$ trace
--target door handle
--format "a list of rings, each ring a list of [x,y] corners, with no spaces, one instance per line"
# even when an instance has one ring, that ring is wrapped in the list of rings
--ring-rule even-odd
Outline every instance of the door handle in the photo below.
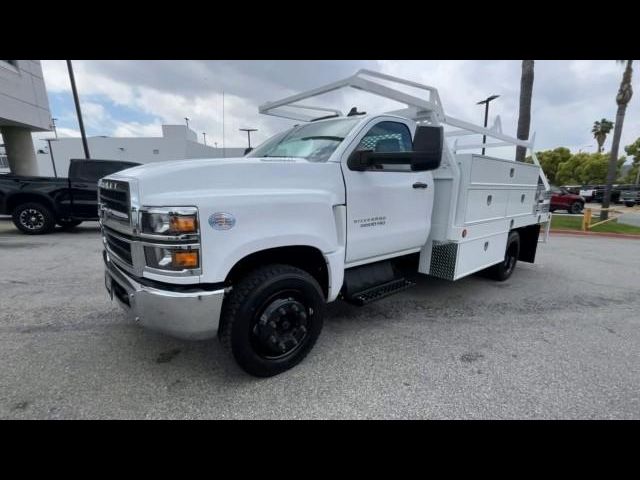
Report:
[[[421,182],[417,182],[413,184],[413,188],[417,188],[426,189],[428,186],[428,184]]]

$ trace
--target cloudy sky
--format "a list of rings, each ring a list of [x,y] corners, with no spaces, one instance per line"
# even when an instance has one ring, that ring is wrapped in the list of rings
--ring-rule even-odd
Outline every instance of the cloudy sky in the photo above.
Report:
[[[183,123],[186,116],[202,143],[202,131],[207,133],[207,143],[222,145],[222,92],[225,91],[225,146],[230,147],[246,147],[246,134],[237,130],[244,127],[258,128],[251,143],[256,144],[295,122],[259,114],[257,105],[349,76],[361,67],[376,70],[430,85],[439,89],[446,114],[477,123],[483,122],[483,107],[475,103],[495,93],[501,97],[490,104],[490,125],[495,115],[500,115],[504,133],[516,135],[521,62],[517,61],[215,61],[85,61],[76,60],[74,69],[88,135],[129,136],[160,136],[162,123]],[[596,143],[590,132],[593,122],[602,118],[615,119],[615,96],[622,74],[622,66],[612,61],[536,61],[531,130],[537,132],[536,150],[564,146],[576,150],[594,151]],[[79,136],[65,61],[43,60],[42,64],[53,118],[57,117],[58,133],[65,136]],[[347,109],[354,105],[371,113],[401,107],[352,90],[327,95],[326,101]],[[632,143],[640,134],[640,76],[637,67],[633,85],[636,93],[627,112],[622,145]],[[609,147],[611,134],[604,147]]]

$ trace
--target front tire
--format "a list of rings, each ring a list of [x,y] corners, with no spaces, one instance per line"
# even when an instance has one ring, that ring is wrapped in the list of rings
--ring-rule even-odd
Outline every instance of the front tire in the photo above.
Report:
[[[317,281],[305,271],[292,266],[275,264],[262,267],[250,273],[238,282],[225,300],[222,313],[220,338],[224,346],[229,349],[240,367],[249,374],[260,377],[269,377],[290,369],[302,361],[313,347],[322,329],[325,303],[323,292]]]
[[[518,232],[514,231],[509,234],[506,248],[504,261],[489,268],[488,271],[490,277],[498,281],[505,281],[512,275],[517,263],[520,249],[520,237]]]
[[[45,234],[51,232],[55,226],[55,219],[51,210],[43,204],[34,202],[30,202],[17,206],[12,213],[12,219],[15,226],[24,233],[32,235]]]

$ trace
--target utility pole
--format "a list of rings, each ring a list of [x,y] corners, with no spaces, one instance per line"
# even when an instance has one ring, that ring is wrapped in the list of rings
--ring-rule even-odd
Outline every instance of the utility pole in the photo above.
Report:
[[[52,151],[51,143],[51,139],[46,139],[48,146],[49,152],[54,174],[54,177],[56,178],[58,177],[54,159]]]
[[[224,91],[222,91],[222,139],[223,159],[226,155],[225,144],[225,110],[224,95]]]
[[[90,154],[85,131],[79,99],[77,91],[73,69],[71,62],[71,60],[66,60],[69,73],[71,86],[77,113],[78,121],[81,134],[84,151],[86,160],[90,158]]]
[[[477,102],[477,105],[485,104],[485,106],[484,127],[487,128],[488,122],[488,117],[489,103],[493,100],[499,97],[499,95],[493,95],[482,101]],[[482,140],[483,146],[486,142],[486,135],[483,135],[483,142]],[[485,147],[483,147],[482,150],[482,155],[486,154],[485,153]]]
[[[239,131],[245,131],[247,132],[248,140],[248,148],[251,149],[251,141],[250,136],[251,132],[259,131],[257,129],[253,128],[240,128]]]
[[[203,132],[203,139],[205,147],[207,145],[206,142],[206,132]]]
[[[187,130],[189,127],[189,119],[188,117],[184,117],[186,124]]]

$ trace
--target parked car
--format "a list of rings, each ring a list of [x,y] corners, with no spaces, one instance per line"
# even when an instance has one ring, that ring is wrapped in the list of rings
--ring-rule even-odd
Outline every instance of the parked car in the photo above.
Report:
[[[628,207],[632,207],[640,204],[640,187],[635,189],[629,189],[621,191],[620,200],[623,203]]]
[[[585,202],[585,198],[579,195],[577,195],[562,187],[551,187],[551,191],[552,195],[551,198],[550,211],[552,212],[556,210],[565,210],[569,213],[574,214],[580,214],[583,210]]]
[[[20,231],[27,234],[43,234],[51,232],[57,224],[66,229],[75,227],[84,221],[98,220],[97,183],[100,178],[125,169],[139,165],[138,163],[106,160],[71,160],[67,178],[18,176],[9,174],[0,177],[0,214],[12,215],[13,222]]]

